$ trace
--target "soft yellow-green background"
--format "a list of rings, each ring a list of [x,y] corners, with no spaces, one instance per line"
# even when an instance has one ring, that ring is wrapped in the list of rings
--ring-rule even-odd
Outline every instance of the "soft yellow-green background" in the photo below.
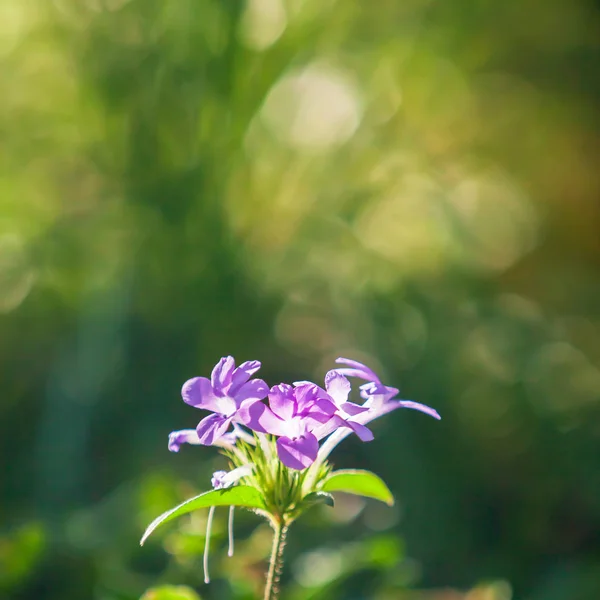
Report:
[[[336,465],[370,468],[385,478],[398,499],[395,509],[340,498],[334,510],[316,510],[292,528],[282,598],[293,600],[458,600],[594,600],[600,596],[600,178],[598,169],[600,10],[593,0],[452,0],[0,0],[0,493],[0,597],[18,600],[134,600],[157,584],[189,585],[204,599],[254,599],[261,584],[270,533],[251,515],[239,514],[237,555],[225,558],[225,513],[218,518],[211,562],[215,582],[204,587],[201,572],[204,513],[171,526],[141,550],[136,544],[145,525],[162,510],[209,485],[210,472],[225,465],[213,449],[185,448],[176,456],[166,451],[169,430],[195,426],[201,414],[180,402],[179,387],[189,376],[206,375],[221,355],[263,360],[262,376],[270,382],[322,377],[338,354],[367,361],[406,397],[434,406],[443,416],[439,423],[411,411],[397,412],[374,425],[376,440],[368,445],[350,439],[333,454]]]

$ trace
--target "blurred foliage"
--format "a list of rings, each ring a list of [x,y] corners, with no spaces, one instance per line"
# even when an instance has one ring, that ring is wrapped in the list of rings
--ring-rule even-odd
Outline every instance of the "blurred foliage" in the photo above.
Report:
[[[190,588],[183,586],[161,586],[163,587],[150,589],[142,596],[141,600],[201,600],[199,595]]]
[[[337,354],[366,360],[408,397],[436,407],[444,418],[440,424],[406,411],[377,424],[371,445],[349,440],[333,456],[337,467],[369,468],[386,479],[401,504],[396,509],[339,498],[334,509],[316,509],[291,530],[283,598],[450,600],[594,600],[600,596],[600,175],[598,170],[600,13],[594,0],[517,1],[205,0],[3,0],[0,4],[0,376],[0,451],[4,458],[0,489],[0,594],[12,600],[133,600],[159,585],[189,586],[204,598],[251,600],[261,585],[271,535],[252,515],[238,511],[236,556],[225,558],[225,515],[218,515],[211,559],[215,582],[203,587],[199,560],[206,514],[193,515],[140,550],[137,539],[152,518],[185,497],[208,488],[210,472],[224,464],[214,451],[193,447],[171,456],[165,447],[169,430],[194,426],[199,416],[178,398],[183,380],[206,372],[222,354],[262,361],[268,382],[321,377]]]

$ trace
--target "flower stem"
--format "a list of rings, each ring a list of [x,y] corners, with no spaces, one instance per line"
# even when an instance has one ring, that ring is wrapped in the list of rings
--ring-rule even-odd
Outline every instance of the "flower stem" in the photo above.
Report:
[[[288,529],[288,525],[278,520],[273,525],[274,531],[272,548],[264,595],[264,600],[277,600],[279,595],[279,581],[283,565],[283,553]]]

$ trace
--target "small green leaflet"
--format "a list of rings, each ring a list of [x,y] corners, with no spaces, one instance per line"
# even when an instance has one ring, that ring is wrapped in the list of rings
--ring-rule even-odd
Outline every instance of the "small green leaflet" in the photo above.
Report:
[[[301,503],[307,506],[317,504],[326,504],[327,506],[334,507],[334,500],[331,494],[321,491],[317,492],[313,492],[304,497]]]
[[[160,525],[180,516],[191,512],[198,509],[214,506],[239,506],[249,508],[264,509],[264,502],[261,494],[254,487],[241,485],[229,488],[209,491],[187,500],[179,505],[167,511],[158,517],[149,525],[140,541],[140,545],[143,545],[146,540],[154,531]]]
[[[327,492],[344,492],[360,496],[372,498],[379,500],[391,506],[394,504],[394,499],[392,494],[383,480],[372,472],[364,470],[339,470],[331,473],[324,482],[321,489]]]

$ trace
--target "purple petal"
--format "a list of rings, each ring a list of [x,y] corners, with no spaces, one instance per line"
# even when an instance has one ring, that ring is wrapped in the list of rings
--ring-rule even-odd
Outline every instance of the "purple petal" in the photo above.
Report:
[[[375,382],[370,382],[360,386],[360,394],[365,400],[372,396],[383,396],[386,401],[394,397],[399,393],[398,389]]]
[[[284,420],[291,419],[294,415],[296,407],[296,400],[293,387],[287,384],[281,384],[272,387],[269,396],[269,405],[272,411],[279,417]]]
[[[362,424],[366,424],[382,416],[399,408],[406,408],[418,410],[427,414],[437,419],[441,419],[438,413],[433,409],[422,404],[410,401],[390,400],[386,402],[378,402],[369,407],[369,410],[361,414],[356,416],[353,420]],[[382,398],[376,396],[369,399],[366,404],[374,400]]]
[[[268,385],[262,379],[254,379],[242,385],[234,395],[230,390],[237,404],[249,399],[262,400],[268,395],[269,391]]]
[[[229,488],[243,478],[251,474],[254,467],[254,463],[249,463],[236,468],[229,472],[221,470],[214,472],[211,481],[213,488],[218,489]]]
[[[220,359],[220,360],[214,368],[211,374],[211,381],[214,391],[218,394],[225,395],[225,389],[231,382],[233,372],[235,368],[235,362],[232,356],[228,356]]]
[[[228,417],[218,414],[211,414],[200,421],[196,430],[200,443],[204,445],[212,445],[214,442],[219,440],[224,435],[232,421],[232,417]]]
[[[186,429],[184,430],[174,431],[169,434],[169,438],[168,447],[169,451],[174,452],[178,452],[182,444],[186,443],[198,445],[200,442],[196,430],[190,429]]]
[[[325,398],[317,398],[313,403],[309,405],[308,409],[309,413],[321,412],[330,416],[334,414],[337,410],[337,406],[329,399]]]
[[[206,377],[195,377],[185,382],[182,387],[182,399],[188,404],[195,407],[210,410],[214,412],[219,412],[218,398],[214,393],[211,383]]]
[[[248,400],[243,402],[238,411],[237,416],[240,421],[249,428],[259,433],[269,433],[275,435],[284,435],[288,431],[285,427],[285,421],[277,417],[270,408],[261,401],[253,400]]]
[[[336,430],[340,428],[348,428],[346,421],[337,415],[335,415],[332,417],[323,424],[311,429],[311,431],[319,441],[332,433]]]
[[[326,423],[337,411],[337,407],[330,400],[319,399],[306,407],[298,416],[306,425],[308,430],[312,430],[320,424]]]
[[[214,489],[221,489],[227,487],[224,479],[228,472],[224,470],[220,470],[213,473],[211,480],[211,484]]]
[[[277,449],[279,458],[287,467],[298,470],[302,470],[312,464],[317,457],[319,446],[317,439],[313,434],[308,433],[303,436],[293,439],[286,437],[280,437],[277,441]]]
[[[247,361],[238,366],[232,374],[231,385],[229,392],[232,396],[236,394],[240,387],[248,381],[250,377],[260,369],[261,365],[260,361]]]
[[[409,401],[399,401],[400,407],[405,408],[417,410],[429,415],[436,419],[441,420],[441,418],[438,412],[432,408],[417,402]]]
[[[372,441],[374,438],[372,431],[365,426],[352,420],[347,420],[346,423],[360,439],[364,442]]]
[[[368,407],[358,405],[352,402],[345,402],[340,405],[341,410],[345,413],[351,416],[355,416],[364,412],[368,410]]]
[[[328,399],[329,397],[326,391],[315,384],[310,382],[304,382],[297,384],[294,392],[298,408],[297,409],[298,412],[304,412],[313,402],[319,398]]]
[[[360,378],[372,382],[380,382],[379,378],[374,371],[362,363],[346,358],[338,357],[335,362],[339,364],[344,364],[352,368],[345,368],[335,369],[340,373],[347,376]]]
[[[347,401],[351,388],[350,383],[344,375],[334,370],[330,370],[325,377],[325,385],[327,393],[331,396],[338,405]]]

